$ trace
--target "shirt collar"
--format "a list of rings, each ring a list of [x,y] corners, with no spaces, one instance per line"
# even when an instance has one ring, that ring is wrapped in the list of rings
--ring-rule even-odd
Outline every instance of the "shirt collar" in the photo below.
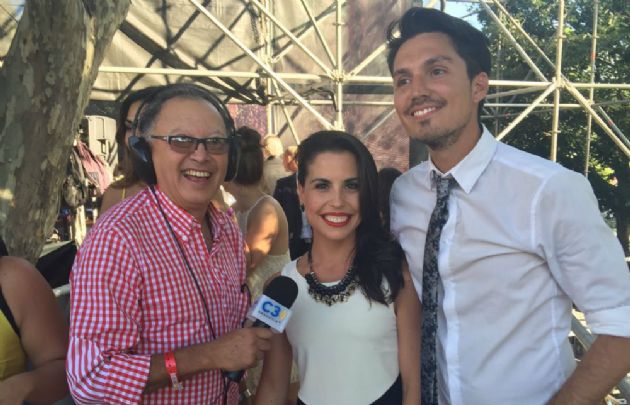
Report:
[[[456,180],[458,185],[468,194],[472,189],[481,175],[492,159],[497,148],[498,142],[484,125],[483,130],[480,138],[474,148],[468,153],[469,154],[447,173],[442,173],[433,163],[429,157],[428,162],[429,167],[428,174],[428,179],[431,183],[431,172],[435,171],[438,174],[442,176],[451,176]]]
[[[177,205],[156,185],[155,187],[156,195],[163,210],[175,234],[183,241],[187,241],[193,231],[201,232],[201,223],[192,215]],[[213,242],[219,240],[226,221],[230,219],[210,202],[207,211],[208,217],[210,220],[213,238]],[[151,193],[150,189],[148,192]]]

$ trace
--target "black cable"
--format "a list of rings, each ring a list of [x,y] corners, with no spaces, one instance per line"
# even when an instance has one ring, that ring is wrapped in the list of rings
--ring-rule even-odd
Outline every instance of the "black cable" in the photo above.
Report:
[[[203,295],[200,285],[184,252],[170,224],[162,207],[153,185],[148,186],[156,200],[159,209],[175,242],[176,245],[183,259],[185,265],[195,284],[199,297],[202,302],[213,341],[216,340],[216,335],[212,324],[208,305]],[[223,396],[223,404],[227,405],[230,381],[225,376],[221,375],[223,379],[223,391],[221,395]]]
[[[183,249],[180,244],[169,222],[156,194],[155,189],[153,185],[150,186],[150,188],[156,200],[159,209],[162,214],[165,221],[170,232],[181,255],[183,259],[185,266],[187,269],[193,280],[197,290],[197,292],[203,305],[205,313],[213,340],[216,340],[216,336],[213,328],[209,311],[208,306],[204,297],[198,281],[184,253]]]
[[[223,405],[227,405],[228,403],[228,397],[230,380],[224,377],[223,396]]]

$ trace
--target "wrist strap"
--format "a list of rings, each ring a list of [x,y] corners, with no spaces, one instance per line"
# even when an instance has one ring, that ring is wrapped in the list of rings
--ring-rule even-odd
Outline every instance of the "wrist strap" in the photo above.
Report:
[[[172,384],[173,389],[178,390],[182,390],[184,385],[179,381],[177,367],[175,357],[172,351],[164,354],[164,358],[165,362],[166,370],[170,377]]]

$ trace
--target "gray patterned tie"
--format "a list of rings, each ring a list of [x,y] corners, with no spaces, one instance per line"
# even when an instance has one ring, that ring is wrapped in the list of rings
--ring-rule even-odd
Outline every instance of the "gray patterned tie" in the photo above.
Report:
[[[438,288],[440,281],[437,260],[439,249],[439,243],[442,229],[448,218],[448,202],[449,192],[455,181],[453,178],[443,178],[432,171],[432,181],[435,185],[437,190],[437,197],[436,204],[431,216],[426,237],[423,265],[422,292],[422,311],[423,315],[422,328],[421,363],[421,383],[422,405],[438,405],[437,380],[436,345]]]

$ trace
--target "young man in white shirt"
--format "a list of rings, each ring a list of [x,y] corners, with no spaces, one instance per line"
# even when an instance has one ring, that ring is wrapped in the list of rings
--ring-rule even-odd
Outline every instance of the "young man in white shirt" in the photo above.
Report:
[[[390,27],[388,64],[393,77],[395,109],[409,136],[427,145],[430,159],[410,170],[396,181],[391,194],[391,228],[404,248],[418,294],[422,297],[425,241],[437,194],[431,177],[443,176],[454,180],[447,202],[448,216],[439,236],[435,287],[437,292],[435,344],[432,382],[426,380],[423,363],[423,404],[597,404],[630,369],[630,278],[620,245],[602,219],[590,185],[584,177],[557,164],[500,143],[480,123],[480,113],[488,88],[491,62],[485,35],[467,23],[434,9],[412,8]],[[600,335],[577,367],[567,337],[570,329],[572,302],[584,313],[593,333]],[[425,395],[425,386],[432,385],[435,397]],[[392,35],[398,27],[400,35]]]

